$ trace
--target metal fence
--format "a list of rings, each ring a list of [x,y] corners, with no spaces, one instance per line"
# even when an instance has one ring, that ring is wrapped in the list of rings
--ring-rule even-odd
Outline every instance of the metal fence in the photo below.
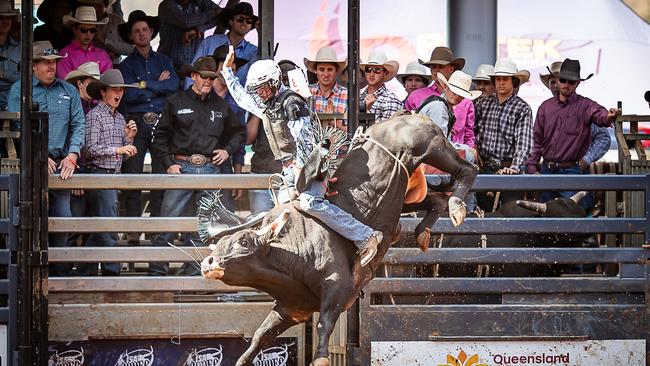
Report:
[[[14,211],[10,211],[0,219],[0,234],[3,244],[0,249],[0,341],[5,341],[0,346],[0,365],[18,366],[13,352],[17,351],[18,323],[17,311],[18,307],[18,265],[17,261],[18,255],[18,233],[16,224],[19,219]],[[2,205],[6,207],[16,207],[19,196],[18,175],[0,175],[0,191],[7,194],[2,196],[3,200]]]

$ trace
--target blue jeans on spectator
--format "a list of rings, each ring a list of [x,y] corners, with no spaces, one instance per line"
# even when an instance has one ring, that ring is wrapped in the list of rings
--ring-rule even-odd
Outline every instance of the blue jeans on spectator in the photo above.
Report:
[[[118,217],[118,201],[117,190],[85,190],[86,200],[86,211],[88,216],[93,217]],[[103,233],[93,233],[89,234],[84,244],[85,247],[116,247],[118,239],[117,233],[113,232],[105,232]],[[84,263],[77,266],[78,274],[82,276],[88,276],[97,275],[98,271],[98,263]],[[102,276],[115,276],[120,274],[120,263],[102,263]],[[93,167],[90,171],[91,174],[112,174],[114,171]]]
[[[70,198],[70,190],[49,190],[48,195],[48,217],[71,217]],[[66,263],[49,264],[49,272],[50,276],[69,276],[72,268],[72,264]],[[48,236],[48,243],[49,247],[64,247],[68,246],[67,233],[50,233]],[[59,176],[61,170],[57,170],[54,174],[55,176]]]
[[[250,208],[252,214],[257,214],[255,213],[270,211],[274,206],[269,190],[249,190],[248,193]]]
[[[566,168],[549,168],[548,165],[541,163],[541,173],[544,174],[587,174],[590,172],[581,170],[578,164],[574,166]],[[578,192],[576,191],[546,191],[540,192],[539,199],[540,202],[547,202],[560,197],[570,198]],[[586,211],[594,207],[594,198],[592,192],[590,192],[581,200],[580,204]]]
[[[200,201],[200,197],[212,191],[170,190],[167,190],[162,201],[161,212],[161,217],[178,217],[189,214],[196,215],[196,204]],[[193,165],[187,161],[175,160],[175,163],[181,165],[181,174],[232,174],[233,170],[230,161],[219,166],[209,163],[199,167]],[[152,246],[168,246],[168,243],[174,244],[177,233],[168,232],[152,236]],[[169,263],[161,262],[153,262],[149,264],[149,275],[167,275],[169,268]],[[180,274],[189,275],[196,275],[200,274],[200,269],[194,262],[187,262],[181,267]],[[221,190],[221,201],[228,210],[234,211],[234,202],[230,190]],[[184,245],[191,245],[191,240],[198,244],[200,243],[196,234],[192,235],[185,235]]]

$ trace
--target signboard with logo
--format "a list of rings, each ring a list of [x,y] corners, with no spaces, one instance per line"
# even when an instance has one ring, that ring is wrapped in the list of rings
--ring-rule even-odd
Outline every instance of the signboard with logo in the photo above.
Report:
[[[581,366],[608,365],[645,365],[646,340],[595,340],[593,341],[527,341],[515,342],[497,341],[475,342],[461,341],[453,342],[449,341],[433,342],[420,341],[406,342],[371,342],[371,366],[392,366],[415,365],[448,366]]]
[[[180,344],[173,343],[168,339],[138,340],[109,340],[66,342],[50,342],[49,357],[48,366],[221,366],[234,365],[236,361],[245,351],[250,341],[239,338],[226,338],[222,339],[182,339]],[[297,366],[297,338],[277,338],[273,345],[262,350],[253,360],[253,366]]]

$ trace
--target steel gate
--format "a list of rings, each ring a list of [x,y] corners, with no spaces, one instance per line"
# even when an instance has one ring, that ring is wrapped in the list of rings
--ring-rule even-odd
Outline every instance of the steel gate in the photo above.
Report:
[[[18,244],[17,219],[11,209],[17,205],[19,192],[18,175],[0,175],[0,190],[3,194],[1,205],[9,210],[3,210],[4,215],[0,220],[0,233],[2,245],[0,249],[0,343],[0,365],[8,365],[13,366],[18,365],[12,360],[13,354],[17,350],[18,324],[17,314],[18,298],[18,267],[17,260]]]

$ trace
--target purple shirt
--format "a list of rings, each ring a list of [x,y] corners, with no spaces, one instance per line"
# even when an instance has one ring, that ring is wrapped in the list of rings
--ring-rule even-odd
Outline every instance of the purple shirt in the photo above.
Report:
[[[472,101],[468,99],[463,99],[460,103],[453,108],[456,121],[451,132],[451,141],[467,145],[471,147],[475,146],[474,126],[475,120],[475,114],[474,105]],[[435,83],[428,87],[417,89],[410,94],[404,103],[405,109],[412,111],[416,110],[425,99],[432,95],[440,96],[442,94],[437,88]]]
[[[532,151],[528,161],[528,173],[535,173],[539,171],[539,163],[541,158],[548,162],[574,162],[583,157],[589,147],[591,140],[591,123],[606,127],[610,125],[608,118],[608,112],[604,107],[589,99],[574,93],[566,102],[562,102],[556,97],[547,100],[539,107],[534,126]]]
[[[100,72],[103,73],[107,70],[112,69],[112,61],[107,52],[91,43],[87,50],[82,49],[77,40],[74,40],[60,51],[60,55],[67,55],[67,57],[60,59],[57,64],[56,77],[60,79],[65,79],[65,76],[70,72],[77,69],[82,64],[90,61],[97,62],[100,68]]]

